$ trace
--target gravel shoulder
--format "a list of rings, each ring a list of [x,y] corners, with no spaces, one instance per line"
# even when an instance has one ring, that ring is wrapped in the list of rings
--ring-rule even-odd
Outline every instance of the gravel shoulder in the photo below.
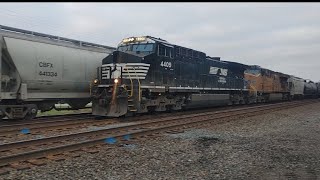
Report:
[[[213,126],[207,126],[203,128],[193,129],[177,134],[167,134],[157,137],[151,137],[144,140],[135,140],[129,141],[125,144],[107,145],[101,148],[100,152],[93,154],[85,153],[80,157],[58,162],[52,161],[46,165],[25,170],[13,171],[6,175],[1,175],[0,179],[127,179],[320,179],[320,103],[318,103],[257,116],[240,119]]]

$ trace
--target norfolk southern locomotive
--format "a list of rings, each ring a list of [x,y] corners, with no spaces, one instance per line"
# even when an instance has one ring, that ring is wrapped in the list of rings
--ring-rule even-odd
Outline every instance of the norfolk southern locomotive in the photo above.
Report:
[[[114,52],[102,60],[102,67],[98,68],[98,78],[94,80],[94,86],[92,90],[93,101],[92,110],[94,115],[114,117],[138,113],[144,113],[150,111],[155,111],[178,110],[186,108],[205,106],[215,106],[231,104],[242,104],[250,99],[247,99],[249,91],[244,79],[244,72],[249,66],[240,63],[224,61],[217,57],[208,57],[205,53],[188,48],[169,43],[163,39],[146,36],[144,37],[134,37],[123,39]]]

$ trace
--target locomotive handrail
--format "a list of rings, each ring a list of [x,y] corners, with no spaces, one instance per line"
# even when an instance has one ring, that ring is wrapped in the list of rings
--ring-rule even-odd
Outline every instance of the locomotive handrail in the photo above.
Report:
[[[131,84],[131,92],[129,98],[133,96],[133,82],[129,71],[126,72],[128,73]],[[124,69],[128,69],[127,70],[129,69],[125,66],[127,65],[125,63]],[[122,72],[121,71],[121,73],[122,73]]]
[[[254,95],[257,96],[257,91],[255,87],[250,84],[249,83],[250,89],[251,87],[254,91]]]
[[[92,79],[89,84],[89,91],[91,97],[92,94]]]
[[[138,85],[139,99],[139,103],[141,100],[141,85],[140,80],[136,72],[136,70],[134,66],[133,68],[135,73],[138,81]]]

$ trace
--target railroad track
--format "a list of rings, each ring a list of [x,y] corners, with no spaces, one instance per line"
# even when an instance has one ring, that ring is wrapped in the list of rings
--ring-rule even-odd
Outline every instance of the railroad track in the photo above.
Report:
[[[46,136],[59,133],[68,133],[73,130],[82,131],[87,127],[102,127],[113,124],[122,122],[122,120],[118,118],[107,118],[99,119],[102,121],[97,120],[89,113],[81,113],[83,114],[62,115],[42,117],[35,120],[29,121],[15,121],[0,124],[0,139],[2,142],[9,142],[12,140],[17,140],[30,139],[30,136],[35,136],[39,135],[42,136]],[[127,117],[124,121],[141,121],[150,119],[155,118],[160,118],[168,116],[186,114],[190,114],[211,111],[216,111],[236,108],[238,106],[229,106],[225,107],[219,107],[200,109],[193,109],[183,112],[163,113],[155,115],[146,115],[135,117]],[[249,105],[241,105],[241,107],[250,107],[258,105],[256,104]],[[27,136],[21,136],[21,134],[29,135]]]
[[[105,129],[50,137],[25,141],[16,142],[0,145],[0,172],[5,173],[14,168],[17,169],[23,169],[32,165],[43,165],[47,159],[56,160],[64,159],[64,156],[75,156],[79,155],[79,151],[83,151],[91,153],[99,151],[96,149],[105,144],[113,144],[121,140],[121,142],[156,134],[163,132],[168,132],[181,131],[192,127],[203,126],[209,123],[212,124],[216,124],[223,123],[237,119],[241,117],[252,116],[273,111],[277,111],[283,109],[295,107],[307,104],[319,102],[318,100],[310,100],[312,101],[294,102],[288,102],[269,105],[264,105],[211,112],[183,115],[179,116],[158,118],[156,120],[133,122],[111,126]]]
[[[2,119],[0,122],[0,128],[4,128],[7,126],[12,126],[10,127],[17,126],[21,126],[30,124],[41,123],[51,123],[58,122],[62,120],[66,120],[65,121],[69,120],[73,120],[79,118],[90,117],[94,117],[90,114],[92,113],[80,113],[78,114],[70,114],[64,115],[48,116],[44,116],[35,118],[31,120],[12,120]]]
[[[77,115],[59,116],[63,118],[59,120],[57,115],[53,121],[50,116],[50,120],[41,120],[16,123],[12,124],[8,124],[0,126],[0,140],[0,144],[5,142],[7,143],[11,141],[24,140],[32,138],[32,136],[50,136],[56,134],[68,134],[73,131],[85,131],[89,127],[94,127],[98,128],[106,126],[113,124],[121,123],[122,120],[118,118],[113,118],[96,120],[92,115],[88,114],[81,114]],[[160,118],[168,116],[174,116],[184,114],[190,114],[202,112],[223,110],[235,108],[235,106],[229,106],[227,107],[220,107],[201,109],[195,109],[183,112],[163,113],[155,115],[146,115],[135,117],[129,117],[124,120],[122,121],[124,122],[140,121],[149,120],[153,118]],[[247,105],[247,107],[253,106],[255,105]],[[25,136],[21,136],[22,133]]]
[[[78,114],[80,115],[68,116],[62,116],[61,118],[57,118],[57,117],[53,119],[40,121],[35,121],[29,122],[31,121],[16,123],[11,123],[0,126],[0,143],[12,139],[27,138],[31,138],[26,136],[21,136],[21,134],[30,135],[28,136],[35,135],[48,134],[48,133],[56,131],[57,132],[61,132],[67,130],[72,127],[76,128],[76,124],[81,125],[82,123],[83,127],[85,124],[90,122],[94,120],[94,118],[89,114]]]

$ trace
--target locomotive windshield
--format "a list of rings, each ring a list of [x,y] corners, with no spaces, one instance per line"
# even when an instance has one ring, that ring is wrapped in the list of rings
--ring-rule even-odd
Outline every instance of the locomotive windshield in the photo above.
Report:
[[[244,73],[250,74],[257,75],[261,73],[260,70],[261,69],[247,69],[247,71],[246,69]]]
[[[132,47],[132,51],[139,51],[148,52],[152,52],[153,50],[153,44],[134,44]]]
[[[249,66],[251,67],[247,69],[243,72],[247,74],[257,75],[261,73],[261,68],[259,66],[253,65],[254,66]]]
[[[126,45],[122,46],[119,46],[117,49],[117,50],[125,52],[128,51],[130,51],[130,45]]]
[[[150,54],[154,52],[154,44],[152,43],[142,43],[144,44],[138,43],[140,44],[132,44],[126,45],[122,45],[118,47],[118,50],[123,52],[127,52],[129,51],[137,53],[146,54],[146,55]]]

